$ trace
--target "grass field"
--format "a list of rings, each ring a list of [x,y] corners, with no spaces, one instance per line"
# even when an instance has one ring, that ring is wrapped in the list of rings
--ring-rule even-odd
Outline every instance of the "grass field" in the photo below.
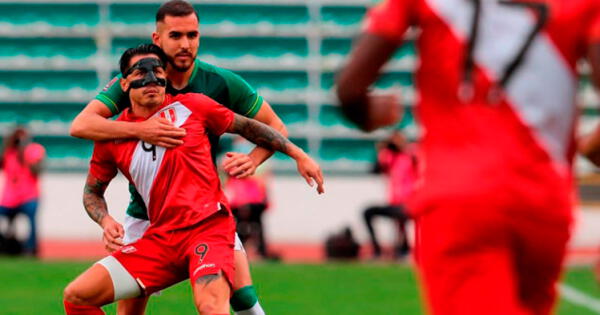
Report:
[[[268,313],[277,315],[294,314],[316,315],[321,314],[364,314],[377,315],[400,314],[415,315],[422,314],[419,297],[414,274],[409,267],[396,265],[339,264],[307,265],[255,264],[252,271],[263,306]],[[83,262],[42,262],[33,260],[1,258],[0,263],[0,314],[63,314],[61,299],[62,289],[69,281],[91,264]],[[195,314],[189,283],[185,282],[165,291],[162,296],[153,298],[150,303],[147,314]],[[593,298],[600,298],[600,290],[594,282],[589,268],[571,268],[565,276],[564,283]],[[598,311],[561,299],[557,314],[562,315],[578,315],[599,314]],[[104,309],[110,314],[115,314],[115,306],[109,306]]]

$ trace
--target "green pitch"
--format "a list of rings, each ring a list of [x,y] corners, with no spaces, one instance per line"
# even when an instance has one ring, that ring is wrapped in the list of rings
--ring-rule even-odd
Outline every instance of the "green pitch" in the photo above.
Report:
[[[307,265],[255,264],[252,271],[261,301],[268,314],[284,315],[308,314],[312,315],[325,314],[402,314],[415,315],[422,314],[414,273],[408,267],[395,265],[342,264]],[[87,263],[67,262],[41,262],[32,260],[0,258],[0,313],[4,315],[15,314],[63,314],[62,305],[62,290],[67,283],[91,264]],[[151,299],[147,314],[195,314],[189,283],[185,282],[165,291],[162,296]],[[576,268],[569,270],[563,282],[592,298],[600,299],[600,290],[595,283],[589,268]],[[600,313],[561,298],[557,314],[562,315],[591,315]],[[115,314],[115,306],[109,306],[104,309],[110,314]]]

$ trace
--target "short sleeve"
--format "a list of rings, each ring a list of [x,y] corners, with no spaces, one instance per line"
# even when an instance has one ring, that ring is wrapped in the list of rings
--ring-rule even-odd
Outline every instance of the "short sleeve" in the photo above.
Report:
[[[119,82],[122,76],[119,74],[106,84],[102,91],[96,95],[95,99],[100,101],[106,105],[110,110],[113,115],[118,114],[126,108],[130,106],[128,94],[123,91]]]
[[[395,42],[401,41],[404,34],[410,25],[412,24],[414,5],[412,0],[385,0],[368,11],[365,19],[363,23],[363,32],[380,36]]]
[[[255,116],[261,107],[263,102],[263,98],[258,93],[249,83],[240,76],[228,70],[224,69],[218,68],[217,73],[224,79],[227,86],[227,91],[229,102],[229,104],[224,104],[236,113],[251,118]]]
[[[90,162],[90,166],[89,173],[93,176],[102,181],[107,182],[114,178],[117,173],[117,168],[111,153],[110,148],[110,142],[106,141],[101,142],[94,142],[94,148],[92,158]]]
[[[194,109],[200,113],[197,114],[201,115],[206,129],[216,136],[223,134],[232,124],[234,117],[234,112],[210,98],[201,94],[195,94],[193,102],[198,104]]]
[[[591,14],[592,14],[589,29],[588,27],[587,38],[588,43],[596,43],[600,42],[600,3],[596,2]]]

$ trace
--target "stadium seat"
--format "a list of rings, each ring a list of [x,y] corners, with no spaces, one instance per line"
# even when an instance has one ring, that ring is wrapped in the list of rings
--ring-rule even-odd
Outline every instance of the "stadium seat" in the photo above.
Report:
[[[98,5],[94,3],[82,3],[69,4],[63,3],[6,3],[0,4],[0,25],[35,28],[70,27],[95,27],[99,22],[99,12]]]
[[[308,113],[308,109],[306,105],[302,104],[287,104],[285,105],[272,105],[273,109],[282,120],[287,127],[290,128],[300,127],[306,124],[309,120]]]
[[[0,71],[0,88],[18,91],[27,91],[35,89],[39,89],[56,92],[65,91],[71,89],[80,89],[90,91],[95,91],[98,86],[98,79],[95,71],[62,71],[58,72],[46,71]]]
[[[402,71],[393,71],[382,74],[376,83],[375,86],[380,89],[388,89],[394,87],[399,87],[410,88],[414,87],[414,81],[412,72]],[[326,90],[330,90],[333,86],[335,77],[334,73],[322,73],[321,87]]]
[[[375,145],[375,140],[363,139],[354,139],[332,138],[323,138],[320,147],[319,157],[325,161],[350,161],[365,162],[372,161],[376,158]]]
[[[36,59],[44,59],[60,57],[77,60],[93,57],[96,53],[97,48],[93,38],[57,38],[36,37],[32,38],[0,38],[0,58],[7,58],[24,57]]]
[[[280,92],[305,90],[308,86],[308,73],[301,71],[239,71],[238,74],[248,81],[251,85],[260,90],[264,89],[266,90]]]
[[[75,159],[85,161],[89,161],[93,150],[93,142],[91,141],[71,137],[57,136],[39,135],[34,137],[34,141],[43,145],[46,149],[48,158],[53,160],[68,159]]]
[[[321,8],[321,18],[325,26],[326,25],[334,25],[338,27],[346,27],[357,28],[363,17],[366,11],[366,8],[362,6],[325,6]]]
[[[259,58],[275,58],[284,56],[305,57],[308,55],[308,44],[306,38],[291,38],[259,37],[254,38],[244,37],[225,37],[221,38],[211,37],[203,37],[201,41],[200,54],[205,55],[211,55],[217,58],[240,58],[248,55]]]

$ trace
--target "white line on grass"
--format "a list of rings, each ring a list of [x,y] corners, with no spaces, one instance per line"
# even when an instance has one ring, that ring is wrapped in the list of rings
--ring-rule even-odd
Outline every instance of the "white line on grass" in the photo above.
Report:
[[[573,304],[581,306],[586,308],[592,311],[597,314],[600,314],[600,300],[590,296],[568,285],[564,284],[559,284],[559,290],[562,297]]]

